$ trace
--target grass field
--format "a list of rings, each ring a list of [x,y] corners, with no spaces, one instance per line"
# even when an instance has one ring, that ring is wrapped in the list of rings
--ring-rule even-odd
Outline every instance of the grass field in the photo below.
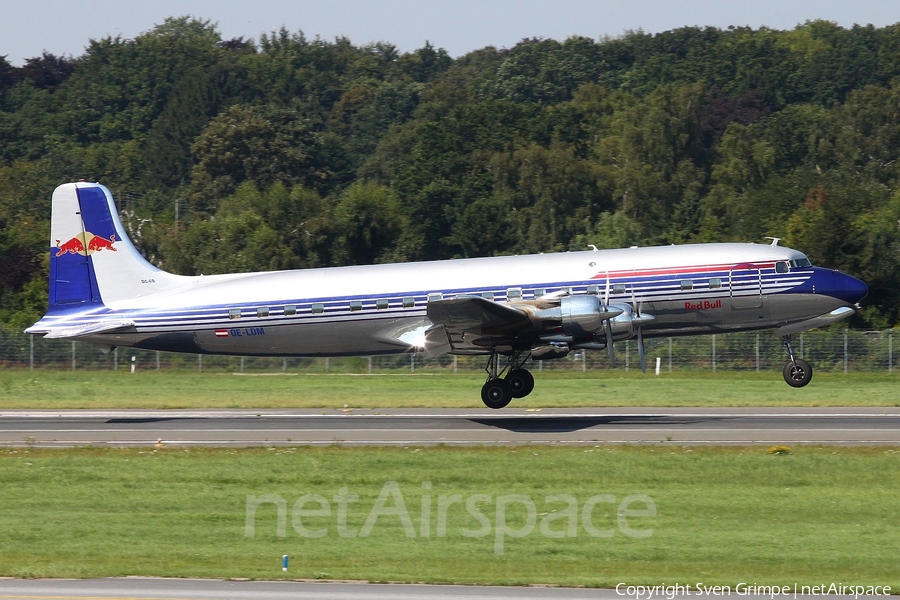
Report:
[[[0,457],[0,577],[88,577],[137,575],[240,578],[315,578],[401,581],[614,586],[618,583],[820,584],[829,582],[900,587],[897,558],[900,554],[900,450],[877,448],[795,448],[792,454],[774,455],[761,448],[647,448],[643,447],[362,449],[297,447],[285,449],[2,449]],[[276,504],[263,502],[255,511],[254,535],[247,537],[247,497],[268,495],[285,500],[284,537],[279,536]],[[656,516],[624,515],[626,530],[617,519],[623,501],[634,494],[651,499]],[[535,502],[535,524],[527,531],[528,504],[509,502],[502,520],[496,512],[502,495],[518,494]],[[340,536],[340,490],[359,499],[348,504],[344,526],[356,537]],[[485,528],[465,506],[470,499],[489,527],[484,537],[465,537]],[[383,509],[367,537],[362,534],[381,493]],[[589,528],[608,537],[588,535],[583,512],[589,498],[595,498]],[[328,515],[318,502],[295,505],[306,494],[318,494],[330,503]],[[503,523],[525,537],[500,536],[502,553],[498,553],[497,528]],[[446,531],[441,536],[440,504],[456,493],[458,502],[444,508]],[[560,515],[570,502],[546,498],[565,493],[576,503],[574,513]],[[646,499],[624,508],[649,511]],[[290,570],[283,574],[281,555],[290,555]],[[322,529],[322,538],[300,535]],[[411,515],[405,532],[403,513]]]
[[[19,408],[266,408],[413,407],[482,407],[479,390],[485,378],[479,372],[425,372],[413,374],[393,372],[368,375],[314,373],[246,375],[177,371],[130,374],[123,372],[91,371],[68,372],[44,370],[34,371],[8,369],[0,371],[0,409]],[[821,373],[804,389],[792,389],[783,382],[780,373],[718,372],[683,372],[659,375],[615,372],[549,371],[535,374],[537,382],[533,395],[513,402],[512,407],[643,406],[900,406],[900,376],[883,373],[849,374]]]

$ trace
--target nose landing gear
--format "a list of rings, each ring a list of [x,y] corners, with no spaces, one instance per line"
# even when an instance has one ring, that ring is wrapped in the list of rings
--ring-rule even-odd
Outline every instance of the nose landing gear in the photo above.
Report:
[[[813,372],[811,365],[807,361],[795,357],[791,345],[792,336],[784,336],[782,339],[784,347],[790,359],[783,368],[783,376],[787,384],[793,387],[798,388],[803,387],[811,381]]]

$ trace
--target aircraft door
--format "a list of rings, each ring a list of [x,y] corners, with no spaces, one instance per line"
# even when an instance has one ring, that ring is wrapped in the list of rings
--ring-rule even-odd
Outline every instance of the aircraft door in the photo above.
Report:
[[[763,303],[762,290],[762,277],[760,268],[751,265],[743,268],[738,267],[729,271],[729,293],[733,309],[751,309],[761,307]]]

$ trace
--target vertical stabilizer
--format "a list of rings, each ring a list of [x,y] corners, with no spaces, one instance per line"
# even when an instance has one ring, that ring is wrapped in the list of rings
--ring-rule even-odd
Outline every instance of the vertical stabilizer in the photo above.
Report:
[[[167,273],[148,263],[130,241],[118,216],[114,202],[108,189],[100,184],[80,182],[61,185],[53,192],[50,244],[49,313],[88,309],[158,293],[181,285],[187,278]]]

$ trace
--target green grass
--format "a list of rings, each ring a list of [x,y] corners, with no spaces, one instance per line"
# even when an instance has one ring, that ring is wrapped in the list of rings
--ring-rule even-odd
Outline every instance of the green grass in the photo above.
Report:
[[[879,448],[794,448],[791,455],[770,455],[762,448],[531,447],[507,448],[358,449],[297,447],[276,449],[2,449],[0,458],[0,576],[31,577],[170,576],[183,577],[353,579],[383,581],[612,586],[620,582],[790,585],[829,582],[900,587],[896,558],[900,552],[900,450]],[[535,501],[539,521],[567,504],[546,502],[547,495],[569,494],[579,503],[575,537],[552,538],[541,535],[539,524],[526,538],[504,538],[503,554],[495,554],[495,536],[463,537],[462,528],[477,529],[479,524],[460,503],[448,509],[446,537],[436,536],[438,497],[456,494],[464,500],[483,493],[492,498],[479,506],[494,527],[496,498],[519,493]],[[414,528],[415,537],[406,537],[399,515],[380,516],[369,537],[342,538],[336,533],[337,507],[332,498],[344,487],[360,501],[350,504],[346,527],[359,531],[387,481],[396,481]],[[331,516],[304,516],[302,526],[328,529],[324,538],[304,538],[292,527],[293,505],[304,494],[319,494],[331,502]],[[646,494],[656,503],[656,517],[629,517],[628,525],[653,534],[640,539],[624,535],[616,522],[617,504],[631,494]],[[245,536],[247,495],[278,494],[287,504],[286,536],[278,537],[275,505],[263,504],[256,513],[254,537]],[[593,511],[593,527],[613,532],[611,537],[589,537],[581,524],[584,501],[598,494],[613,494],[616,503],[598,503]],[[421,536],[422,495],[431,496],[430,535]],[[523,526],[524,506],[516,505],[507,515],[513,529]],[[550,531],[566,531],[567,518],[551,523]],[[282,553],[291,556],[289,573],[280,571]]]
[[[23,408],[339,408],[344,406],[368,408],[393,407],[481,407],[480,388],[485,378],[478,372],[425,372],[413,374],[394,372],[366,375],[313,373],[252,375],[239,376],[231,373],[201,373],[181,371],[144,372],[133,375],[124,372],[90,371],[69,372],[46,370],[33,371],[0,370],[0,409]],[[684,372],[660,375],[603,371],[589,372],[554,370],[536,374],[536,390],[527,398],[514,401],[512,407],[661,406],[900,406],[898,376],[884,373],[849,374],[817,373],[811,385],[798,390],[785,385],[779,373],[718,372]]]

